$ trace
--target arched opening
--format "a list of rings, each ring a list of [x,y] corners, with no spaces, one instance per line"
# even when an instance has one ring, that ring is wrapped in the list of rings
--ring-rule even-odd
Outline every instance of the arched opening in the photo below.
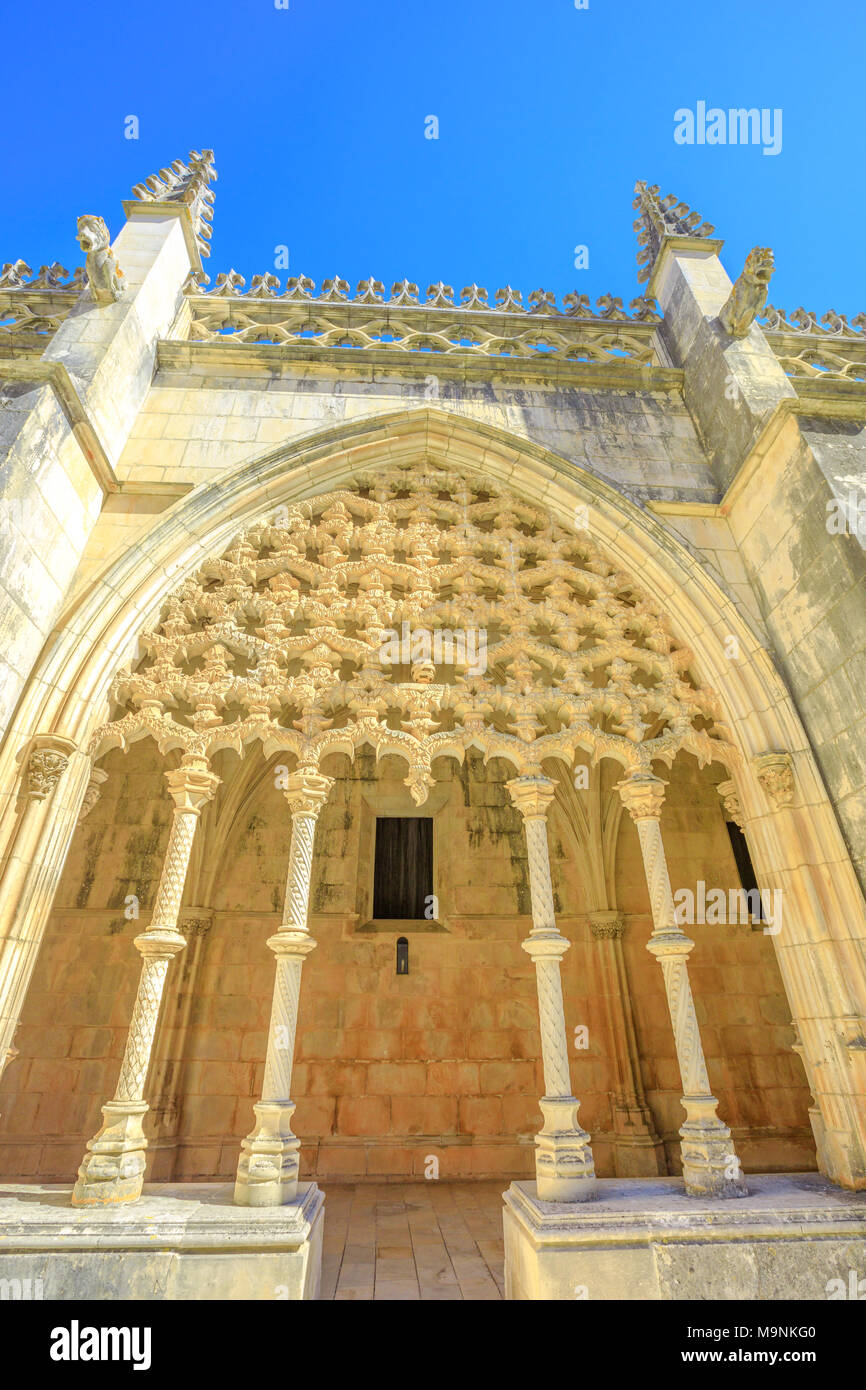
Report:
[[[188,917],[204,923],[201,946],[170,985],[154,1077],[152,1162],[159,1177],[230,1178],[262,1082],[273,971],[264,941],[280,925],[289,818],[280,791],[299,768],[318,769],[333,783],[317,825],[309,920],[320,945],[305,967],[293,1081],[305,1176],[422,1175],[432,1143],[447,1175],[513,1177],[531,1171],[544,1069],[535,1016],[535,979],[518,945],[533,928],[532,892],[521,818],[506,789],[509,778],[538,775],[555,790],[548,824],[553,908],[571,949],[562,966],[571,1067],[602,1173],[677,1171],[682,1082],[659,971],[642,949],[652,927],[634,829],[618,815],[617,777],[672,764],[683,787],[667,805],[680,824],[667,854],[688,864],[688,877],[713,873],[724,828],[717,796],[697,762],[737,763],[715,696],[703,685],[678,634],[641,587],[591,536],[567,531],[536,505],[495,482],[430,466],[359,471],[338,489],[254,518],[220,555],[209,555],[164,602],[157,623],[140,637],[137,660],[112,683],[113,716],[91,743],[110,778],[82,831],[104,837],[128,821],[111,781],[126,749],[139,775],[182,758],[207,764],[220,784],[202,816],[186,897]],[[784,1002],[771,943],[738,935],[734,957],[704,966],[718,1009],[715,1066],[731,1091],[785,1054],[785,1041],[761,1037],[760,1000],[776,1013],[766,1026],[784,1030]],[[429,930],[412,936],[412,990],[398,999],[392,992],[396,918],[375,911],[375,822],[406,819],[430,806],[445,831],[434,888]],[[803,1167],[807,1094],[794,1060],[776,1089],[790,1093],[784,1124],[766,1108],[743,1113],[738,1129],[761,1166]],[[169,810],[161,790],[162,814],[131,791],[138,821],[106,899],[106,911],[133,897],[152,907]],[[745,969],[753,969],[751,1017],[741,1025],[723,1014]],[[66,881],[81,896],[89,874],[72,855]],[[710,825],[703,848],[693,842],[695,805]],[[111,1015],[122,1014],[120,982],[109,977]],[[104,1073],[116,1065],[121,1031],[108,1045]],[[605,929],[619,913],[627,919],[618,935]],[[83,852],[96,864],[104,839]]]

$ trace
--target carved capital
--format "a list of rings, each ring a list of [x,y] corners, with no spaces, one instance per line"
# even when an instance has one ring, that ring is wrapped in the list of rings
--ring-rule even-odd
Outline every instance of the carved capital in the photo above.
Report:
[[[101,794],[101,789],[108,777],[108,773],[102,769],[94,768],[91,773],[87,788],[84,794],[79,815],[79,823],[85,819],[93,809]]]
[[[312,769],[307,768],[300,770],[289,776],[283,789],[286,799],[289,804],[293,817],[301,815],[317,817],[325,803],[334,784],[334,779],[327,777]]]
[[[632,774],[615,784],[614,790],[618,791],[625,806],[634,822],[644,819],[660,819],[667,784],[661,779],[650,773],[641,772]]]
[[[214,795],[220,783],[220,779],[208,769],[206,759],[191,759],[178,768],[165,773],[169,791],[178,810],[186,814],[199,815],[203,807]]]
[[[737,824],[742,831],[744,826],[738,791],[733,779],[717,784],[716,790],[722,801],[727,819]]]
[[[514,804],[525,819],[546,819],[547,811],[554,797],[554,783],[547,777],[529,774],[518,777],[507,782],[506,785]]]
[[[33,800],[40,801],[51,795],[68,764],[69,757],[75,746],[71,741],[50,735],[38,737],[31,747],[26,764],[27,786],[27,796]]]
[[[204,937],[210,930],[213,924],[213,913],[208,909],[196,907],[192,907],[182,910],[180,928],[186,937]]]
[[[793,804],[795,789],[792,757],[788,753],[768,752],[753,759],[752,764],[760,783],[773,805],[779,809]]]
[[[615,911],[603,911],[589,914],[590,932],[595,939],[621,939],[624,933],[625,925],[625,918],[619,913]]]

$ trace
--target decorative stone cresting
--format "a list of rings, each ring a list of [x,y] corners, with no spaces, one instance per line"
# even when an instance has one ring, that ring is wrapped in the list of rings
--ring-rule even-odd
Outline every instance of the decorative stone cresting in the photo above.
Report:
[[[208,185],[218,179],[212,150],[195,151],[191,150],[186,163],[180,159],[175,160],[170,167],[161,169],[159,173],[134,186],[133,192],[138,201],[154,203],[179,203],[187,206],[190,214],[197,247],[201,256],[210,257],[209,243],[212,233],[214,192]]]
[[[135,1201],[141,1194],[144,1177],[146,1141],[141,1124],[148,1109],[144,1091],[169,961],[187,944],[177,929],[182,897],[196,825],[204,804],[214,795],[219,781],[202,758],[186,757],[180,767],[165,774],[175,806],[165,858],[157,890],[150,927],[134,941],[143,958],[138,990],[114,1098],[103,1107],[104,1125],[88,1145],[71,1198],[73,1206],[103,1206]]]
[[[715,229],[712,224],[702,221],[701,215],[671,194],[661,198],[659,186],[639,181],[635,184],[633,207],[639,214],[633,225],[641,249],[638,255],[638,283],[644,283],[649,280],[665,237],[673,236],[703,239],[711,237]]]
[[[394,283],[390,300],[384,300],[382,283],[372,279],[360,281],[357,295],[352,299],[347,282],[338,277],[324,281],[321,292],[314,296],[314,282],[308,277],[292,277],[281,295],[278,278],[272,274],[254,275],[249,292],[243,294],[244,278],[233,270],[219,275],[212,291],[201,292],[208,278],[198,271],[191,272],[186,284],[191,311],[189,341],[220,344],[267,343],[311,349],[354,348],[403,353],[407,351],[483,357],[524,357],[632,365],[659,365],[655,325],[660,321],[654,300],[643,297],[631,301],[632,318],[624,311],[622,299],[608,294],[601,296],[593,313],[587,294],[567,294],[560,310],[551,291],[533,290],[525,307],[520,293],[506,287],[497,291],[497,305],[487,304],[487,290],[475,285],[464,287],[460,303],[454,303],[452,286],[430,285],[425,304],[418,303],[418,287],[405,281]]]
[[[13,263],[4,263],[0,272],[0,352],[11,352],[16,356],[41,356],[50,340],[77,301],[87,282],[84,266],[78,267],[72,276],[59,262],[40,266],[38,274],[34,276],[30,267],[23,259]]]
[[[647,946],[662,968],[684,1093],[682,1103],[687,1118],[680,1130],[683,1173],[686,1191],[693,1196],[742,1196],[747,1194],[729,1130],[717,1117],[717,1100],[711,1092],[688,973],[687,958],[695,943],[682,932],[676,917],[660,826],[660,818],[665,784],[652,774],[642,773],[623,779],[616,787],[637,828],[648,887],[654,928]]]

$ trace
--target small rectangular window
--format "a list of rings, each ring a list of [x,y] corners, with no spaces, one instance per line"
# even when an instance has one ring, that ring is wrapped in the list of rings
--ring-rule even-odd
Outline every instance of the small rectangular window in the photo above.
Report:
[[[758,909],[757,916],[759,920],[764,920],[763,907],[761,903],[758,885],[746,838],[739,826],[733,820],[726,823],[741,885],[746,892],[758,891]]]
[[[376,820],[373,914],[374,919],[423,920],[433,893],[433,851],[432,818],[408,817],[387,817]]]

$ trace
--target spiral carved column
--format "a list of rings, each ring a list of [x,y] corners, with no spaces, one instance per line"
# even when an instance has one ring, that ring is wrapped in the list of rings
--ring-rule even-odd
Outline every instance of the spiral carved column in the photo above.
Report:
[[[144,1093],[167,971],[172,957],[185,947],[185,939],[177,929],[182,897],[197,821],[204,805],[214,794],[220,780],[208,769],[206,760],[188,755],[179,768],[165,774],[175,808],[150,926],[133,942],[143,957],[138,989],[114,1099],[102,1107],[104,1124],[88,1145],[71,1198],[73,1206],[117,1205],[134,1201],[142,1194],[147,1144],[141,1123],[148,1108]]]
[[[295,1106],[290,1094],[302,966],[304,959],[317,945],[308,930],[308,910],[316,821],[334,782],[311,769],[303,769],[290,777],[284,793],[292,811],[292,831],[283,920],[279,931],[266,942],[276,956],[276,972],[261,1100],[254,1105],[256,1121],[252,1132],[242,1142],[234,1195],[235,1204],[253,1206],[278,1206],[292,1201],[297,1197],[300,1141],[292,1134],[291,1121]]]
[[[594,1162],[588,1134],[578,1125],[579,1102],[571,1093],[567,1038],[561,985],[560,962],[569,945],[556,926],[547,837],[546,813],[554,794],[554,785],[546,776],[521,776],[507,783],[512,800],[523,816],[527,841],[533,926],[529,937],[521,945],[535,963],[543,1063],[546,1095],[539,1102],[545,1122],[536,1139],[536,1182],[538,1198],[549,1201],[569,1202],[589,1199],[595,1192]]]
[[[683,1170],[686,1192],[696,1196],[745,1196],[747,1191],[729,1129],[717,1116],[718,1101],[711,1092],[688,973],[687,958],[694,944],[677,923],[660,825],[665,783],[650,773],[633,774],[617,784],[617,789],[637,828],[648,887],[654,926],[647,948],[661,964],[684,1093],[681,1101],[687,1118],[680,1130]]]

